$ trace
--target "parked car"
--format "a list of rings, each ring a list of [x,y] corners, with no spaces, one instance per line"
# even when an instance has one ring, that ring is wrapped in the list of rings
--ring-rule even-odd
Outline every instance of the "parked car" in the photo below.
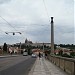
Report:
[[[36,58],[38,56],[35,54],[30,55],[34,58]]]

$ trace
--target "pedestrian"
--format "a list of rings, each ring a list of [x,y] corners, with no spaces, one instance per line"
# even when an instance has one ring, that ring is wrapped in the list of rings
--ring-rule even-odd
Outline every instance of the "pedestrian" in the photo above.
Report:
[[[41,53],[39,51],[39,60],[41,57]]]
[[[45,53],[45,57],[47,60],[47,53]]]

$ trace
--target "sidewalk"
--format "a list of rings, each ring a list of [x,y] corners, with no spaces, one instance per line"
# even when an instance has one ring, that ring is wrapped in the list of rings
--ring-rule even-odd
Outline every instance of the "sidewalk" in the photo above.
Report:
[[[0,58],[10,57],[14,57],[19,55],[1,55]]]
[[[57,67],[49,61],[43,58],[40,58],[40,61],[37,57],[37,59],[30,72],[29,71],[29,75],[69,75],[67,74],[58,67]]]

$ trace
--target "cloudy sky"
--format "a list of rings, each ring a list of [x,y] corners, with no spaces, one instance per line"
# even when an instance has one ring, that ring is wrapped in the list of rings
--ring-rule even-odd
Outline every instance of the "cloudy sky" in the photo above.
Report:
[[[50,23],[50,17],[53,16],[54,18],[54,37],[55,43],[60,44],[60,43],[65,44],[75,44],[74,39],[75,39],[74,30],[75,26],[74,28],[74,0],[0,0],[0,44],[3,44],[5,42],[10,44],[18,42],[24,42],[27,37],[29,39],[27,40],[32,40],[34,42],[51,42],[51,33],[50,35],[51,31],[49,30],[51,30]],[[17,33],[13,37],[12,33],[6,34],[4,33],[7,32],[19,32],[23,33],[21,35]]]

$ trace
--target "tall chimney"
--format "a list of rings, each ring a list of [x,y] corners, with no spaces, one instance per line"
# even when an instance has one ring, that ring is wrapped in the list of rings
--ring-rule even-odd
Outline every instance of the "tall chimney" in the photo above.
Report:
[[[53,17],[51,17],[51,54],[54,54],[54,26]]]

